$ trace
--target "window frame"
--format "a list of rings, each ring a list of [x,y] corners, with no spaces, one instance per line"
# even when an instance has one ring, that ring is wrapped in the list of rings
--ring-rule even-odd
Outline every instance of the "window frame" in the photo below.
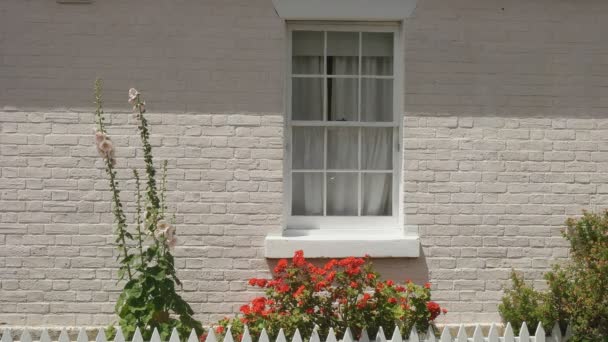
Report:
[[[385,232],[393,234],[404,230],[403,202],[402,198],[403,192],[402,172],[403,168],[403,155],[401,146],[403,138],[403,87],[404,83],[403,66],[403,39],[400,22],[337,22],[299,21],[286,23],[287,41],[286,85],[285,98],[285,119],[284,200],[284,220],[283,230],[287,233],[310,235],[315,233],[324,234],[330,232],[361,232],[370,231],[374,234]],[[368,78],[377,79],[393,79],[393,122],[383,122],[301,121],[291,120],[292,113],[292,32],[299,31],[387,32],[393,34],[393,76],[374,76]],[[292,128],[298,126],[341,127],[388,127],[393,129],[392,208],[392,216],[291,216],[292,202]],[[306,75],[312,77],[321,77],[325,80],[336,75],[327,75],[325,70],[322,75]],[[327,101],[326,89],[324,89],[324,113]],[[359,191],[359,202],[362,197],[362,187]],[[361,59],[361,45],[359,45],[359,59]],[[358,73],[357,79],[366,78]],[[323,201],[328,200],[324,191]],[[326,56],[327,43],[324,47]],[[328,82],[324,81],[324,88]],[[364,173],[360,170],[355,172]],[[325,165],[323,170],[327,170]]]

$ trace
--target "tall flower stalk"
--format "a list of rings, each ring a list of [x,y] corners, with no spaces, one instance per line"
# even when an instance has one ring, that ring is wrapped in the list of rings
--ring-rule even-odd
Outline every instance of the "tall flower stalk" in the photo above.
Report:
[[[113,212],[116,223],[116,242],[119,253],[119,280],[127,280],[123,290],[117,300],[115,310],[119,318],[119,324],[127,338],[132,338],[136,327],[140,327],[144,340],[150,340],[154,328],[158,329],[163,340],[168,340],[173,328],[177,329],[182,338],[186,338],[192,329],[200,336],[204,332],[201,323],[193,317],[194,312],[190,306],[177,292],[176,287],[182,285],[177,276],[171,250],[177,243],[175,227],[165,220],[166,211],[165,194],[166,188],[167,162],[164,160],[160,194],[157,187],[156,170],[153,161],[152,148],[149,142],[150,133],[145,115],[145,103],[140,93],[134,88],[129,89],[129,101],[133,106],[138,123],[138,129],[144,153],[146,180],[145,196],[142,196],[139,172],[133,169],[136,189],[135,235],[130,233],[120,196],[115,168],[116,162],[113,145],[106,131],[102,106],[102,83],[99,79],[95,83],[96,122],[97,126],[95,135],[96,147],[105,164],[110,183]],[[114,332],[109,328],[108,332],[111,336]]]

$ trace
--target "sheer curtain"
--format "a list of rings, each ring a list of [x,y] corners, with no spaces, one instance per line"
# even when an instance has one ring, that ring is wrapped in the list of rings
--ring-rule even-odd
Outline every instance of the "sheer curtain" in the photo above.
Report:
[[[322,170],[325,150],[327,153],[327,174],[320,172],[292,172],[292,215],[323,215],[323,203],[327,202],[327,215],[339,215],[356,216],[360,209],[361,215],[377,216],[382,215],[392,215],[392,150],[393,132],[392,128],[329,128],[327,141],[324,141],[325,127],[292,127],[292,170]],[[392,80],[363,78],[361,84],[361,122],[383,122],[392,121]],[[294,120],[322,120],[323,87],[321,78],[293,78],[292,97],[292,116]],[[327,99],[329,120],[336,121],[357,121],[357,106],[358,102],[357,79],[331,79],[331,74],[328,83],[334,81]],[[383,75],[393,63],[384,57],[364,57],[362,66],[365,75]],[[350,57],[331,57],[333,75],[358,74],[358,59]],[[293,70],[319,70],[319,59],[314,57],[292,59]],[[332,172],[333,169],[360,171],[361,182],[357,172]],[[323,198],[323,177],[326,177],[326,198]],[[385,170],[390,171],[385,173],[371,173],[364,170]],[[361,208],[358,208],[358,196],[361,191]],[[357,161],[359,154],[362,161]]]

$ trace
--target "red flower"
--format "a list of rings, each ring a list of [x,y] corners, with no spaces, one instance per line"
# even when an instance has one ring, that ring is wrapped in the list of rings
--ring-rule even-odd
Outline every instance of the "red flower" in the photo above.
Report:
[[[325,264],[323,268],[327,271],[331,269],[338,263],[336,259],[331,259],[330,261]]]
[[[240,311],[244,314],[246,315],[250,313],[251,312],[250,307],[249,305],[244,305],[240,307]]]
[[[428,310],[430,314],[430,320],[434,320],[441,312],[441,308],[440,307],[436,302],[430,301],[426,304]]]
[[[199,342],[205,342],[208,335],[206,334],[202,334],[199,338]]]
[[[299,266],[303,266],[307,263],[306,262],[304,258],[303,251],[301,250],[299,250],[294,253],[293,262],[294,266],[301,267]]]
[[[336,275],[336,273],[337,272],[333,271],[331,272],[327,275],[325,279],[327,280],[325,281],[332,283]]]
[[[274,270],[275,273],[279,273],[283,272],[286,268],[288,264],[287,260],[285,259],[280,259],[277,264]]]
[[[217,328],[216,326],[215,332],[218,334],[222,334],[225,330],[226,329],[222,326],[218,326]]]
[[[267,280],[265,279],[257,279],[256,285],[259,287],[265,287],[267,283]]]
[[[445,308],[443,308],[441,309],[443,314],[447,314],[448,312],[449,311]]]
[[[324,281],[320,281],[316,284],[315,285],[315,291],[319,291],[327,287],[328,283]]]
[[[356,289],[360,286],[355,282],[353,280],[350,284],[350,287],[354,289]]]
[[[426,289],[430,289],[431,288],[431,284],[428,282],[424,284],[424,286]]]
[[[297,297],[301,296],[305,289],[305,285],[301,285],[296,291],[295,293],[294,291],[293,297],[295,298],[299,298]]]
[[[307,308],[309,309],[306,309],[306,313],[311,314],[315,313],[313,312],[315,311],[311,308]]]
[[[393,297],[390,297],[388,300],[389,303],[393,304],[397,303],[397,299]]]
[[[366,277],[367,277],[367,279],[371,280],[376,278],[376,275],[372,273],[368,273]]]
[[[257,283],[258,279],[254,278],[250,278],[248,284],[251,286],[255,286]]]
[[[396,286],[395,290],[398,292],[403,292],[405,291],[405,287],[401,286]]]
[[[390,287],[393,285],[394,285],[394,284],[393,280],[387,280],[386,283],[387,286]]]

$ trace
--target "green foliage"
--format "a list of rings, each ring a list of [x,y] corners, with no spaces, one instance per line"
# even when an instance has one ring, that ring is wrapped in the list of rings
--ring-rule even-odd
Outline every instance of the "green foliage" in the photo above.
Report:
[[[159,194],[156,183],[156,170],[153,163],[152,148],[149,142],[149,132],[145,115],[145,105],[139,93],[134,89],[129,89],[129,100],[134,106],[144,153],[146,181],[145,196],[142,196],[138,170],[133,170],[136,187],[136,212],[135,233],[130,232],[125,215],[116,178],[114,148],[105,129],[101,95],[102,89],[101,81],[97,80],[95,84],[96,117],[97,123],[96,142],[98,151],[104,160],[112,194],[112,206],[116,224],[116,245],[119,252],[119,279],[126,282],[115,306],[115,311],[119,318],[118,323],[127,339],[131,339],[136,327],[140,327],[144,340],[149,340],[155,327],[158,329],[162,340],[168,340],[173,328],[177,329],[182,339],[186,339],[193,328],[199,337],[204,332],[201,323],[193,318],[193,311],[177,292],[177,287],[182,286],[175,272],[174,259],[170,250],[176,243],[175,228],[165,221],[165,205],[166,160],[163,164],[162,186]],[[107,330],[110,339],[116,332],[112,327]]]
[[[274,270],[273,279],[250,279],[249,284],[264,289],[266,296],[255,298],[248,304],[241,306],[241,316],[221,320],[216,328],[216,333],[223,334],[229,325],[237,338],[243,333],[243,326],[247,324],[253,336],[257,337],[265,327],[271,337],[275,338],[281,328],[289,335],[293,334],[297,328],[303,336],[309,336],[316,324],[320,336],[325,336],[332,327],[338,335],[342,335],[347,327],[351,328],[356,339],[364,327],[370,336],[374,338],[380,326],[386,329],[389,334],[395,325],[400,327],[402,334],[407,334],[415,325],[418,330],[425,331],[432,325],[437,316],[447,311],[431,300],[430,285],[420,286],[408,281],[404,284],[397,284],[390,280],[382,281],[368,259],[350,257],[340,260],[332,259],[322,267],[317,267],[305,260],[302,251],[297,251],[291,263],[284,259],[280,260]]]
[[[523,280],[513,279],[513,289],[506,291],[499,309],[504,321],[509,321],[516,324],[524,320],[529,323],[540,320],[547,328],[557,321],[563,331],[568,323],[571,327],[573,342],[592,341],[608,341],[608,210],[602,213],[594,213],[584,212],[582,217],[575,219],[568,219],[563,235],[570,244],[570,259],[565,265],[556,265],[545,276],[549,290],[542,292],[536,291],[522,284]]]

